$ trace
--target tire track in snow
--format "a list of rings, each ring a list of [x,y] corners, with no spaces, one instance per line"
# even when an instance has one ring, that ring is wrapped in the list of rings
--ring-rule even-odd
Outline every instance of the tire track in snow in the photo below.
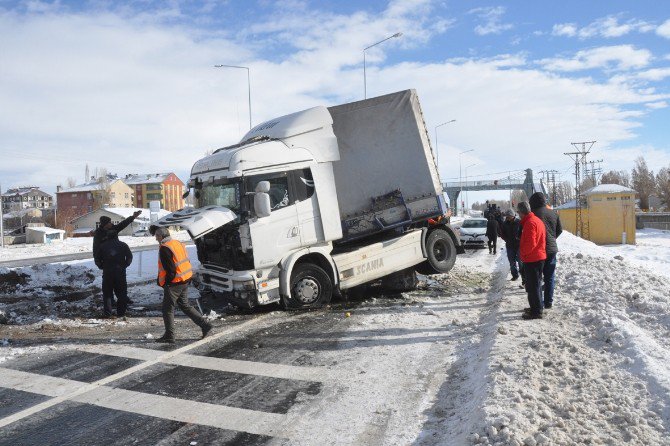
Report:
[[[485,304],[481,307],[475,306],[473,310],[476,314],[473,321],[465,327],[468,333],[463,342],[455,352],[456,359],[447,371],[447,377],[438,393],[435,403],[428,413],[428,418],[424,425],[423,431],[414,444],[423,445],[466,444],[470,435],[476,427],[477,421],[485,418],[484,403],[487,397],[487,385],[490,366],[490,354],[495,342],[497,331],[497,312],[505,285],[508,265],[505,257],[500,254],[494,257],[489,257],[482,253],[490,273],[490,285],[482,299]]]

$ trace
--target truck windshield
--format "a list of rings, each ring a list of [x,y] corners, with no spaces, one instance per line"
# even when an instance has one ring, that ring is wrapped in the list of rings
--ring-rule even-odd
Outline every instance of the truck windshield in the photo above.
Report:
[[[220,206],[228,208],[239,215],[240,209],[240,194],[241,180],[235,181],[225,180],[202,184],[200,187],[196,187],[197,207],[214,206]]]

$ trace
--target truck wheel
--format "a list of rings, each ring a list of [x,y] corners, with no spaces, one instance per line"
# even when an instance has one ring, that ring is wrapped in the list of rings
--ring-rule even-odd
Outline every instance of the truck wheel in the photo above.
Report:
[[[313,264],[307,263],[303,263],[295,266],[291,276],[290,296],[285,303],[287,307],[293,309],[316,308],[320,307],[329,303],[331,299],[333,291],[333,287],[332,282],[328,274],[321,268]]]
[[[440,229],[436,229],[429,234],[426,240],[427,261],[420,265],[419,272],[429,271],[428,267],[433,270],[433,273],[443,274],[449,272],[455,264],[457,252],[453,241],[448,233],[444,230]]]

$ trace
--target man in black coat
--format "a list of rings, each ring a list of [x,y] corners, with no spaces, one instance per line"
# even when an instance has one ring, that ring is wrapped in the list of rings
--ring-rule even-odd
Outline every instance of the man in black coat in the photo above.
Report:
[[[109,231],[114,231],[117,235],[130,224],[143,212],[139,210],[129,217],[115,225],[111,223],[111,218],[105,215],[100,217],[98,228],[94,231],[93,246],[93,254],[96,264],[98,260],[98,251],[102,243],[107,239],[107,235]]]
[[[105,215],[100,217],[98,228],[94,231],[93,246],[93,256],[96,266],[100,260],[99,255],[100,245],[107,240],[108,234],[111,231],[117,235],[130,224],[143,212],[139,210],[129,217],[115,225],[111,223],[111,218]],[[132,300],[126,303],[128,304],[132,304]],[[112,304],[114,301],[113,296],[112,298]]]
[[[498,234],[498,223],[494,216],[491,212],[488,218],[487,225],[486,234],[488,241],[488,248],[490,254],[496,254],[497,250],[496,249]]]
[[[530,206],[533,213],[544,222],[546,230],[546,258],[543,269],[544,291],[543,290],[544,308],[552,308],[553,303],[554,281],[558,249],[556,240],[562,232],[562,227],[560,218],[557,212],[547,206],[546,198],[542,192],[535,192],[529,199]]]
[[[120,241],[115,231],[108,231],[104,242],[100,244],[98,259],[95,260],[97,267],[103,270],[102,293],[103,291],[103,317],[108,318],[113,318],[112,307],[113,295],[116,294],[117,300],[117,316],[121,317],[125,316],[128,302],[127,290],[126,269],[132,262],[133,257],[128,245]]]
[[[521,230],[520,221],[515,215],[514,211],[512,209],[508,209],[505,213],[505,219],[500,227],[500,236],[506,243],[506,252],[508,260],[510,264],[510,269],[512,276],[512,281],[517,281],[522,270],[522,264],[520,260],[519,247],[519,243]]]

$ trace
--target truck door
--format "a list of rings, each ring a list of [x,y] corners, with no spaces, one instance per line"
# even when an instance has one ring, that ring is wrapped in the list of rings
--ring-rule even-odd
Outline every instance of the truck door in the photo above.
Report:
[[[292,203],[295,203],[301,240],[303,246],[308,246],[324,239],[318,203],[315,194],[314,184],[310,168],[300,169],[289,172],[289,184]]]
[[[270,188],[269,192],[272,210],[269,217],[250,220],[250,233],[253,247],[255,268],[274,266],[289,251],[301,247],[300,230],[296,208],[292,203],[287,172],[277,174],[258,175],[249,177],[247,190],[253,190],[259,181],[270,181]]]

